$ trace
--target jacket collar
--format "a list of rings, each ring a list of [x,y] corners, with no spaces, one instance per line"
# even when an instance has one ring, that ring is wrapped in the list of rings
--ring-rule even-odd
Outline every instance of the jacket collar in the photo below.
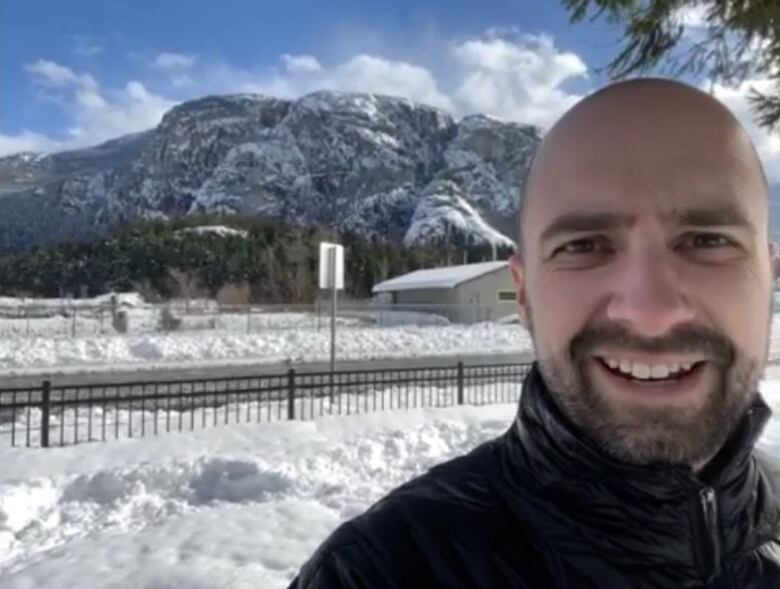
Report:
[[[516,484],[533,493],[536,502],[549,519],[540,531],[557,543],[571,542],[577,546],[589,546],[604,557],[633,566],[655,562],[696,570],[701,567],[700,545],[709,539],[697,537],[701,534],[700,496],[704,489],[714,489],[719,514],[717,522],[723,537],[710,540],[719,542],[719,553],[728,556],[762,543],[777,530],[778,511],[752,454],[754,445],[771,415],[770,409],[758,396],[722,449],[698,476],[689,468],[667,465],[638,466],[621,462],[603,453],[561,413],[534,364],[524,383],[519,410],[514,426],[507,434],[507,457],[509,470],[522,477]]]

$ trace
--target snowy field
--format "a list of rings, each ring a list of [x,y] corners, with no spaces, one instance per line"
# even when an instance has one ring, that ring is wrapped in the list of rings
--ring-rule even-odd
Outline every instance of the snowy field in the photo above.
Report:
[[[330,355],[329,317],[308,311],[292,309],[286,312],[218,312],[212,301],[193,301],[189,315],[181,306],[172,313],[182,322],[178,331],[166,333],[159,332],[160,308],[147,304],[136,293],[118,295],[118,306],[129,318],[129,332],[121,335],[114,330],[107,305],[108,295],[82,302],[64,303],[59,299],[37,300],[34,308],[29,300],[0,298],[0,377],[44,372],[58,374],[125,370],[184,369],[192,367],[327,361]],[[346,360],[453,355],[516,353],[530,350],[531,343],[527,333],[519,325],[502,322],[485,322],[468,325],[449,324],[445,317],[428,313],[364,309],[344,311],[348,315],[338,317],[337,358]],[[69,338],[73,324],[78,336]],[[96,312],[96,305],[103,306],[104,311]]]
[[[116,336],[100,336],[69,339],[54,339],[41,337],[0,339],[0,377],[42,372],[69,373],[144,369],[201,367],[211,365],[235,365],[263,363],[325,361],[329,358],[330,335],[328,330],[302,329],[271,330],[265,333],[249,334],[224,331]],[[531,349],[530,337],[520,326],[483,323],[469,326],[455,325],[436,327],[403,327],[354,329],[344,328],[337,331],[337,358],[345,360],[470,354],[515,353]]]
[[[329,329],[329,307],[326,300],[319,306],[302,304],[280,305],[242,305],[221,307],[212,299],[173,300],[166,303],[148,303],[138,293],[120,293],[115,295],[116,311],[123,315],[123,329],[119,330],[112,320],[112,295],[104,295],[90,299],[32,299],[0,297],[0,338],[64,338],[106,336],[123,334],[144,335],[170,331],[170,325],[164,325],[163,315],[168,312],[175,319],[177,332],[218,330],[250,334],[269,330],[306,328],[307,329]],[[450,320],[439,314],[417,310],[403,310],[403,306],[392,308],[386,305],[342,304],[336,322],[342,327],[375,327],[448,325]],[[488,318],[485,309],[477,307],[475,319]]]
[[[359,513],[392,488],[442,461],[463,453],[507,430],[516,406],[502,405],[422,409],[319,419],[315,421],[245,425],[144,439],[43,450],[0,447],[0,586],[4,589],[95,587],[118,589],[283,588],[292,579],[298,568],[338,523]],[[772,452],[780,452],[780,418],[772,419],[759,444]],[[766,381],[762,388],[769,403],[780,410],[780,381]]]

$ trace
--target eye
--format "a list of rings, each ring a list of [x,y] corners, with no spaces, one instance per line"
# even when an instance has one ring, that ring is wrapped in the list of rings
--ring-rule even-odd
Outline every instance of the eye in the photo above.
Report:
[[[734,242],[728,237],[722,234],[714,233],[695,233],[684,237],[682,245],[685,247],[690,247],[698,249],[712,249],[733,246]]]
[[[566,243],[555,249],[553,253],[553,257],[563,254],[564,255],[583,255],[597,253],[601,253],[606,251],[606,246],[601,240],[594,238],[581,238]]]

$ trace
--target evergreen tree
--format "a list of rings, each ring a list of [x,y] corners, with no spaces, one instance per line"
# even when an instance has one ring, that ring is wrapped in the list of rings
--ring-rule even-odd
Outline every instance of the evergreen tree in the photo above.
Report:
[[[768,128],[773,128],[780,120],[780,3],[775,0],[562,0],[573,21],[580,21],[590,16],[594,19],[602,18],[623,28],[623,47],[607,67],[608,74],[618,78],[648,71],[661,64],[675,75],[690,73],[695,75],[704,74],[714,81],[733,83],[742,81],[751,75],[763,76],[773,82],[773,89],[770,93],[753,90],[750,96],[758,122]],[[684,36],[686,25],[684,17],[689,10],[702,10],[705,25],[701,34],[689,43]]]
[[[265,219],[201,215],[195,218],[176,219],[171,221],[143,220],[117,231],[113,237],[88,243],[63,243],[11,256],[0,257],[0,293],[55,297],[71,293],[79,295],[83,287],[92,296],[111,291],[140,290],[164,298],[175,294],[193,297],[198,289],[213,297],[225,284],[248,285],[253,300],[262,302],[311,303],[318,297],[319,242],[333,240],[333,232],[319,227],[300,228]],[[376,238],[368,240],[356,235],[346,234],[336,238],[346,249],[345,287],[348,295],[357,298],[370,298],[374,284],[411,270],[446,265],[448,256],[446,244],[407,248]],[[228,225],[247,232],[247,236],[204,234],[183,230],[201,225]]]

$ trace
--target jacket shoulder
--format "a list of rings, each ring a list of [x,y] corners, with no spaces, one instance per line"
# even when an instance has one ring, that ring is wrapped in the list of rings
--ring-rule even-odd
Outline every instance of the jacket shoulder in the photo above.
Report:
[[[780,460],[761,448],[754,448],[753,455],[774,497],[780,502]]]

